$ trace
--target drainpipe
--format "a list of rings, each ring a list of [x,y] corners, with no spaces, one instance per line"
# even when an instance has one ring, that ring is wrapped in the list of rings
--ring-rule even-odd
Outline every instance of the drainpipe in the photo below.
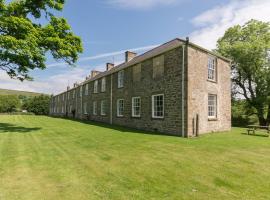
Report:
[[[187,45],[183,44],[182,47],[182,84],[181,91],[182,89],[181,94],[182,92],[181,99],[181,105],[182,113],[181,111],[182,115],[182,137],[186,136],[185,135],[184,130],[185,132],[185,106],[184,102],[185,98],[185,85],[184,81],[185,77],[185,46]]]
[[[112,91],[113,87],[113,74],[111,74],[111,80],[110,95],[110,124],[114,123],[113,122],[112,118],[113,116],[113,112],[112,114],[113,109],[112,109],[113,95],[112,97],[113,93]]]

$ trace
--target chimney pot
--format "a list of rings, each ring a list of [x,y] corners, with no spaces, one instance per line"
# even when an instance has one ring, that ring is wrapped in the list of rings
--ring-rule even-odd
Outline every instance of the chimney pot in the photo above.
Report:
[[[101,72],[94,70],[92,71],[91,72],[91,77],[93,78]]]
[[[125,54],[125,62],[129,62],[130,61],[135,57],[137,56],[137,53],[132,52],[130,51],[126,51]]]
[[[106,69],[107,71],[111,70],[114,66],[115,65],[111,63],[107,63],[106,65]]]

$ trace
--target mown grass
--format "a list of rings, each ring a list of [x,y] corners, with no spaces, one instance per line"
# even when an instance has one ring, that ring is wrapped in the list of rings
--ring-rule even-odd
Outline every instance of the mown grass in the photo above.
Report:
[[[270,199],[270,141],[268,137],[252,136],[244,135],[245,129],[234,128],[232,132],[226,133],[208,134],[195,139],[189,139],[167,136],[145,134],[137,131],[118,127],[100,126],[96,124],[39,116],[0,116],[0,200],[19,199],[25,200],[48,199],[72,199],[76,200],[93,199],[140,199],[144,200],[155,199],[175,199],[179,200],[184,199],[188,200],[193,199],[203,200],[216,199],[220,200],[225,199],[231,200],[236,199],[251,200]]]

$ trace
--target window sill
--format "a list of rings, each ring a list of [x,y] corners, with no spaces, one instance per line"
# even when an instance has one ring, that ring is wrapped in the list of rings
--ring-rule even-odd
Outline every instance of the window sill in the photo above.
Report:
[[[208,121],[218,121],[218,118],[208,118]]]
[[[155,120],[164,120],[164,117],[153,117],[150,119]]]
[[[206,79],[208,80],[206,81],[213,83],[217,83],[217,80]]]

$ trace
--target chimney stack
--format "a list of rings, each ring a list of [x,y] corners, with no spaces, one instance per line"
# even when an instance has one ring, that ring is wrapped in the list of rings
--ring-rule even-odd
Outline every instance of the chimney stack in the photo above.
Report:
[[[67,91],[71,90],[70,89],[70,86],[67,86]]]
[[[94,70],[92,70],[91,73],[91,77],[93,78],[101,72]]]
[[[106,69],[107,71],[111,70],[114,66],[115,65],[111,63],[107,63],[106,65]]]
[[[136,57],[137,53],[132,52],[128,51],[126,51],[125,54],[125,62],[129,62],[130,61],[135,57]]]

